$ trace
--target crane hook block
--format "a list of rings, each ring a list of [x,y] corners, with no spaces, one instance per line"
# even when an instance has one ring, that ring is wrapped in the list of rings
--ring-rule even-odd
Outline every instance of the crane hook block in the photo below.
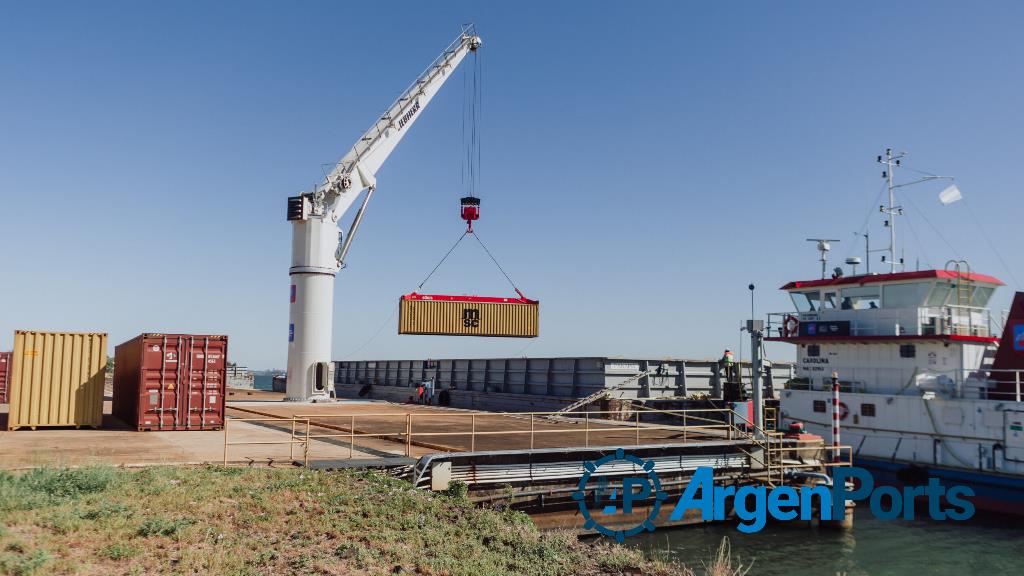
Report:
[[[461,218],[467,222],[468,232],[472,233],[472,222],[479,219],[480,213],[480,199],[472,196],[461,198]]]

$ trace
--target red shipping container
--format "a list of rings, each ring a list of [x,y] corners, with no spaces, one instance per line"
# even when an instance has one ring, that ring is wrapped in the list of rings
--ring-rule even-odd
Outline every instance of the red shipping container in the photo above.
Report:
[[[10,377],[11,359],[12,352],[0,352],[0,404],[8,403],[8,381]]]
[[[223,428],[227,357],[227,336],[145,333],[116,347],[112,412],[117,417],[140,430],[210,430]]]

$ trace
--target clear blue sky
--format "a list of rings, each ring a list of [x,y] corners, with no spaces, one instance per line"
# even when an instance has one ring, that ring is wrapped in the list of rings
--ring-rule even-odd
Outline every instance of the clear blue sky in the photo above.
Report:
[[[863,226],[882,184],[875,155],[887,146],[909,150],[908,166],[954,176],[1012,272],[996,258],[963,204],[940,206],[937,183],[913,188],[909,220],[919,242],[902,221],[908,263],[941,266],[953,253],[936,230],[979,271],[1024,279],[1024,258],[1015,231],[1024,208],[1024,151],[1021,3],[631,2],[466,2],[124,2],[0,2],[0,239],[0,349],[10,348],[14,328],[108,331],[114,344],[143,331],[229,333],[233,360],[258,368],[283,367],[286,353],[290,232],[284,200],[320,180],[322,164],[335,162],[425,65],[471,20],[483,38],[482,217],[477,230],[527,295],[542,300],[542,337],[535,341],[397,336],[393,312],[399,295],[413,290],[460,232],[462,81],[448,83],[378,175],[379,190],[336,288],[335,359],[531,355],[717,356],[725,345],[739,346],[738,324],[749,312],[747,283],[757,283],[758,313],[789,309],[779,285],[817,276],[816,252],[803,238],[824,235],[841,238],[833,259],[862,252],[852,233]],[[475,245],[464,245],[426,288],[435,293],[505,294],[512,291]],[[870,228],[881,246],[884,231],[876,211]],[[996,307],[1008,304],[1008,287]]]

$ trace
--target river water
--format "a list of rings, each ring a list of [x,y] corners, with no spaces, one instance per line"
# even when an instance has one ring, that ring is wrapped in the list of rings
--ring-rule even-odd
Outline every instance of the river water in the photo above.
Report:
[[[867,514],[857,514],[854,529],[847,531],[779,525],[770,525],[757,534],[744,534],[728,523],[659,530],[629,539],[626,543],[685,564],[701,573],[702,562],[707,562],[725,535],[729,537],[734,559],[738,556],[744,565],[754,562],[748,576],[835,576],[840,573],[850,576],[908,575],[919,576],[1024,575],[1024,520],[1013,517],[976,517],[966,522],[921,520],[917,521],[880,521]]]

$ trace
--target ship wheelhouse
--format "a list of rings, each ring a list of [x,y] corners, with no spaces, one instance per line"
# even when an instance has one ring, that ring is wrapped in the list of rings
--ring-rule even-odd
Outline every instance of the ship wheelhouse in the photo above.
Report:
[[[991,363],[998,338],[987,306],[994,292],[1003,282],[991,276],[948,270],[929,270],[913,272],[851,276],[792,282],[781,288],[789,293],[795,308],[794,312],[769,314],[767,340],[797,344],[797,377],[787,386],[792,389],[827,390],[831,385],[832,372],[837,372],[842,388],[847,391],[888,394],[917,393],[936,393],[947,397],[986,398],[988,394],[984,371]]]

